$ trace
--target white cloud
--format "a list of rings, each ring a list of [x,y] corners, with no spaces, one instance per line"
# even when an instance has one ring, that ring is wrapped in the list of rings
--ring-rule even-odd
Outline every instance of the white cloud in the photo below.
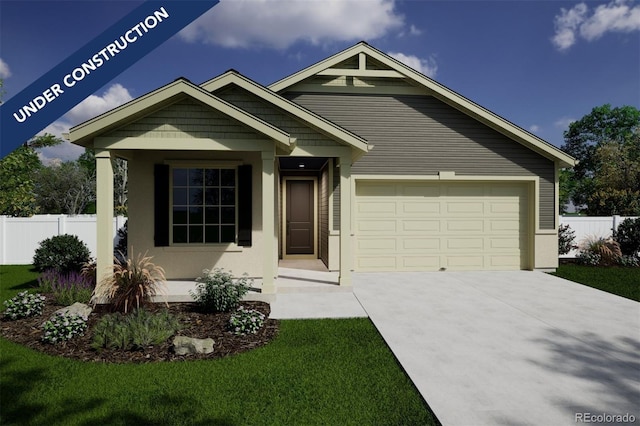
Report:
[[[534,133],[540,131],[540,129],[541,129],[539,125],[534,124],[529,127],[529,131]]]
[[[420,35],[422,34],[422,30],[421,30],[414,25],[411,25],[410,28],[410,34],[416,36]]]
[[[408,66],[425,75],[432,78],[435,78],[438,68],[437,64],[433,55],[426,59],[423,59],[413,55],[406,55],[402,53],[392,52],[388,52],[389,55],[394,58]]]
[[[62,134],[68,132],[71,127],[121,105],[133,99],[128,90],[119,84],[114,84],[107,89],[101,96],[91,95],[84,100],[61,118],[45,128],[40,134],[49,133],[59,138],[64,139]],[[53,161],[63,160],[62,161],[76,160],[78,156],[84,152],[84,148],[72,144],[66,140],[63,144],[54,147],[44,148],[39,151],[40,158],[43,163],[48,164]]]
[[[84,100],[67,113],[65,116],[73,125],[80,123],[121,105],[131,100],[132,97],[126,88],[119,84],[114,84],[107,89],[101,96],[91,95]]]
[[[577,120],[576,119],[568,117],[561,117],[561,118],[555,121],[554,124],[557,127],[565,130],[568,129],[570,123],[574,122]]]
[[[4,79],[9,78],[12,74],[8,65],[5,61],[0,58],[0,78]]]
[[[568,10],[561,7],[561,13],[554,18],[555,34],[552,38],[552,42],[558,50],[565,51],[575,44],[578,36],[588,41],[598,39],[608,32],[622,32],[627,33],[640,30],[640,5],[633,6],[630,0],[614,0],[606,4],[598,6],[591,14],[586,3],[580,3]]]
[[[395,11],[395,0],[329,0],[319,1],[297,0],[223,0],[214,8],[195,21],[178,34],[185,40],[191,42],[201,41],[226,47],[265,47],[284,49],[296,42],[303,41],[316,45],[328,42],[375,39],[385,35],[391,30],[399,28],[404,24],[404,17]]]

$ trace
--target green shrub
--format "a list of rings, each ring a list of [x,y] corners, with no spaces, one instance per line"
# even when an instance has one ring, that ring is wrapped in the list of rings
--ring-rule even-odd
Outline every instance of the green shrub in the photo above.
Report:
[[[32,294],[25,291],[19,293],[11,299],[4,301],[6,308],[4,315],[14,320],[38,315],[41,315],[44,307],[45,297],[38,293]]]
[[[195,291],[190,291],[190,294],[203,311],[208,312],[228,312],[236,308],[239,304],[243,296],[248,293],[252,283],[245,274],[242,278],[234,279],[231,273],[219,268],[212,270],[203,270],[203,276],[196,279],[197,282]]]
[[[578,247],[574,244],[575,234],[568,224],[566,225],[560,225],[558,231],[558,250],[560,255],[564,255],[569,253],[573,249]]]
[[[80,272],[84,264],[90,260],[90,252],[87,246],[74,235],[65,234],[52,237],[41,241],[34,254],[33,263],[36,270],[42,272],[51,269],[66,273],[74,271]]]
[[[265,316],[264,314],[256,310],[250,309],[246,309],[242,306],[240,306],[235,313],[232,314],[229,321],[229,328],[232,333],[239,335],[256,334],[264,324]]]
[[[135,350],[163,343],[181,329],[180,320],[166,310],[156,313],[152,313],[144,309],[136,309],[128,315],[117,313],[105,315],[95,326],[92,347],[97,350],[104,348],[128,350]]]
[[[163,268],[152,263],[149,256],[139,254],[137,260],[127,259],[125,263],[117,260],[113,268],[113,273],[95,289],[94,294],[95,301],[104,301],[110,304],[113,310],[126,313],[143,305],[151,302],[151,298],[161,292],[162,286],[166,279]]]
[[[632,256],[635,254],[640,252],[640,218],[633,219],[627,218],[620,223],[614,235],[614,239],[619,243],[622,254],[628,256]]]
[[[44,323],[42,341],[53,344],[71,339],[76,336],[83,335],[87,327],[87,321],[79,315],[73,314],[66,315],[61,313],[58,313],[52,318]]]

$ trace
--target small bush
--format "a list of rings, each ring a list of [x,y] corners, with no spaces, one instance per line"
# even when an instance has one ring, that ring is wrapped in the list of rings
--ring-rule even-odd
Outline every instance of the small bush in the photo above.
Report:
[[[241,305],[236,312],[232,314],[229,323],[229,328],[231,332],[237,335],[256,334],[264,324],[265,316],[264,314],[256,310],[246,309]]]
[[[76,302],[87,303],[89,302],[95,286],[92,279],[84,274],[76,272],[62,273],[55,270],[48,270],[41,274],[38,279],[39,287],[41,291],[53,293],[53,299],[56,304],[67,306]]]
[[[203,276],[196,279],[197,282],[195,291],[190,291],[190,295],[194,298],[197,304],[206,312],[228,312],[236,308],[239,304],[243,296],[248,293],[252,283],[245,274],[242,278],[234,279],[231,273],[219,268],[212,270],[203,270]]]
[[[33,263],[36,270],[42,272],[52,269],[65,273],[74,271],[79,272],[84,264],[90,260],[90,252],[87,246],[74,235],[65,234],[52,237],[41,241],[34,254]]]
[[[105,315],[95,326],[92,347],[97,350],[104,348],[130,350],[136,350],[163,343],[181,329],[181,324],[178,318],[165,310],[157,313],[151,313],[144,309],[136,309],[128,315],[117,313]]]
[[[620,258],[619,263],[619,265],[625,267],[640,267],[640,256],[638,255],[632,255],[626,256],[628,255],[624,255]]]
[[[79,315],[71,314],[66,315],[59,313],[43,324],[43,328],[44,332],[42,337],[42,341],[53,344],[65,341],[77,336],[83,335],[87,327],[87,321]]]
[[[38,315],[41,315],[44,307],[45,297],[38,293],[32,294],[25,291],[19,293],[11,299],[4,301],[6,308],[4,315],[14,320]]]
[[[139,254],[136,260],[129,259],[125,262],[118,261],[114,264],[113,273],[96,287],[93,296],[94,303],[103,300],[110,304],[113,310],[126,313],[147,303],[151,302],[151,298],[161,292],[162,285],[166,279],[163,268],[152,263],[149,256]]]
[[[590,251],[584,252],[582,251],[577,254],[576,259],[577,263],[581,265],[588,266],[599,266],[601,261],[601,257],[598,253],[588,252]]]
[[[619,243],[622,254],[628,256],[632,256],[637,253],[640,253],[640,218],[633,219],[627,218],[620,223],[616,231],[613,238]]]
[[[575,238],[575,234],[568,224],[566,225],[560,225],[558,231],[558,250],[560,255],[564,255],[569,253],[573,249],[578,248],[574,243]]]
[[[580,261],[583,257],[587,257],[589,262],[594,262],[596,258],[595,256],[589,256],[594,254],[599,256],[598,266],[612,266],[618,264],[622,255],[619,244],[611,238],[606,239],[601,237],[586,237],[581,243],[579,247],[583,256],[578,256]]]

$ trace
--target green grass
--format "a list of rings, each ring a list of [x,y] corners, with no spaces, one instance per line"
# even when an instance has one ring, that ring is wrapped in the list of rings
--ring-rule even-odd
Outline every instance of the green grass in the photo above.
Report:
[[[0,397],[2,402],[0,425],[88,425],[92,424],[129,425],[161,424],[166,425],[338,425],[426,425],[437,424],[417,391],[399,366],[378,332],[368,319],[308,320],[282,321],[279,336],[267,346],[241,355],[218,360],[144,364],[108,364],[86,363],[42,354],[0,338]],[[36,277],[25,267],[4,267],[0,268],[3,298],[11,297]]]
[[[557,271],[554,275],[620,296],[640,302],[640,269],[636,268],[608,267],[594,267],[569,264],[567,265],[560,265]]]

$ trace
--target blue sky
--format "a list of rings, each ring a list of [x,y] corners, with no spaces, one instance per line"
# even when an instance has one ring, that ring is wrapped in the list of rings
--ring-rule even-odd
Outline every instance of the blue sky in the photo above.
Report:
[[[362,40],[416,68],[439,82],[557,146],[563,143],[562,135],[569,122],[585,115],[594,107],[604,104],[640,106],[640,3],[630,0],[592,1],[531,1],[275,0],[222,0],[220,4],[148,55],[46,129],[58,136],[72,126],[183,76],[198,84],[232,68],[262,84],[267,85]],[[141,1],[62,1],[0,0],[0,76],[4,81],[4,101],[16,94],[137,6]],[[66,145],[43,151],[43,158],[73,159],[81,152],[81,148]]]

